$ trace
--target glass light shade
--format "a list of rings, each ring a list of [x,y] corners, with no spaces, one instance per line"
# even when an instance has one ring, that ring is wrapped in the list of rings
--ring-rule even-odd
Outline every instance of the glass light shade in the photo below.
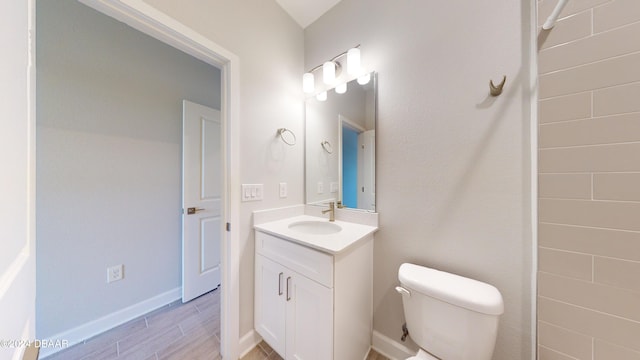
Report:
[[[357,75],[360,71],[360,65],[361,67],[360,60],[360,49],[356,48],[353,48],[348,50],[347,55],[347,73],[351,75]]]
[[[325,84],[331,84],[335,81],[336,73],[336,66],[334,62],[330,61],[323,63],[323,80]]]
[[[362,85],[366,85],[370,80],[370,73],[367,73],[357,78],[357,80],[358,84]]]
[[[335,87],[335,92],[338,94],[344,94],[347,90],[347,83],[341,83]]]
[[[316,97],[318,101],[326,101],[327,99],[327,93],[325,90],[324,92],[317,94]]]
[[[311,73],[305,73],[303,76],[303,89],[304,93],[313,93],[315,89],[314,80],[314,75]]]

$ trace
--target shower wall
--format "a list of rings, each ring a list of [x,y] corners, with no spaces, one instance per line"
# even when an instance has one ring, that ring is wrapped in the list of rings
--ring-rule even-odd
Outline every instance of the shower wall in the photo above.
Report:
[[[640,2],[636,0],[589,0],[569,2],[555,28],[549,31],[539,30],[539,198],[538,359],[636,360],[640,358],[640,226],[640,75]],[[540,26],[556,4],[556,0],[538,1]]]

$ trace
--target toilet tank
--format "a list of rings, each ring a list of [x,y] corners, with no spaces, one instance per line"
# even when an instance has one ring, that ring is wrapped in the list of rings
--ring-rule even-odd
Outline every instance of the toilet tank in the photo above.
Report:
[[[412,264],[401,264],[398,275],[401,286],[409,292],[402,291],[404,311],[410,338],[424,350],[441,359],[452,360],[491,360],[495,344],[499,317],[505,311],[501,294],[496,288],[486,283],[441,271]]]

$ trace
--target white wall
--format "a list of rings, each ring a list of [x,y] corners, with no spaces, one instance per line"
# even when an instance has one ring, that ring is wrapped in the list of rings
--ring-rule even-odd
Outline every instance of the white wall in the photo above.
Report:
[[[264,183],[264,200],[260,202],[242,203],[239,223],[241,245],[240,274],[240,337],[253,330],[253,294],[254,242],[250,216],[253,210],[264,209],[304,203],[303,166],[304,161],[303,106],[301,87],[301,75],[304,71],[303,62],[303,31],[274,1],[254,0],[234,1],[212,0],[187,0],[183,1],[165,0],[146,0],[148,4],[176,19],[238,56],[240,73],[240,178],[241,183]],[[293,130],[298,138],[298,145],[291,147],[276,138],[276,130],[283,127]],[[278,185],[281,181],[288,183],[288,196],[285,200],[278,197]]]
[[[476,2],[463,0],[431,1],[344,0],[305,30],[305,68],[311,68],[357,44],[361,44],[362,60],[367,69],[378,71],[377,208],[380,214],[380,231],[376,234],[374,268],[374,329],[398,342],[404,320],[401,299],[394,289],[399,265],[403,262],[412,262],[475,278],[495,285],[504,296],[506,312],[502,317],[494,360],[531,359],[531,286],[532,256],[530,186],[530,168],[529,41],[529,6],[526,1],[496,0]],[[501,81],[502,75],[508,76],[504,94],[494,99],[488,97],[488,81]]]
[[[181,186],[182,98],[219,109],[221,80],[219,70],[133,29],[73,0],[37,1],[38,40],[37,55],[38,86],[37,91],[37,336],[47,338],[172,290],[181,286]],[[106,284],[106,268],[118,264],[125,264],[124,281]]]
[[[34,158],[33,147],[35,120],[33,104],[28,100],[33,87],[31,68],[33,49],[29,41],[29,31],[33,29],[30,17],[32,13],[29,9],[32,5],[32,1],[16,0],[0,2],[0,41],[5,55],[1,61],[0,72],[0,105],[2,121],[0,121],[0,162],[2,166],[0,173],[0,191],[2,198],[0,202],[0,242],[3,246],[0,255],[0,339],[4,340],[35,339],[35,285],[34,210],[33,198],[34,194],[33,168]],[[24,348],[0,347],[0,359],[19,359]]]

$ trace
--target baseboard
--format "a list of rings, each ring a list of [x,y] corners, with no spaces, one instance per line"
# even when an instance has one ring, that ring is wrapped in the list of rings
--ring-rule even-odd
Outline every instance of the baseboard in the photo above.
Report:
[[[259,344],[262,340],[261,336],[253,329],[246,334],[240,338],[239,351],[240,349],[240,358],[242,358],[246,355],[255,347]]]
[[[397,342],[390,338],[374,330],[372,337],[372,348],[379,353],[384,356],[392,360],[403,360],[415,355],[417,351],[411,349],[402,344]]]
[[[48,340],[67,340],[69,346],[73,346],[113,328],[180,299],[182,288],[179,287],[135,304],[79,326],[49,337]],[[40,355],[41,359],[64,349],[51,347],[41,348]]]

